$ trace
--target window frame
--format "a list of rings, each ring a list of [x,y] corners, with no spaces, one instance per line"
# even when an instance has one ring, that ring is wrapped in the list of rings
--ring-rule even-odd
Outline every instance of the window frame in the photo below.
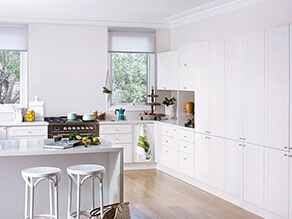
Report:
[[[1,113],[9,113],[13,112],[12,105],[19,108],[22,107],[28,108],[28,52],[26,51],[20,51],[20,100],[19,104],[0,104],[0,109]]]
[[[107,111],[113,111],[118,108],[122,107],[128,111],[147,111],[151,109],[150,106],[147,106],[143,104],[145,103],[134,104],[124,103],[114,104],[113,105],[111,96],[109,96],[109,97],[106,101]],[[147,53],[146,52],[148,61],[147,62],[147,89],[148,94],[147,95],[151,93],[151,87],[153,86],[155,91],[155,54],[151,53]],[[112,80],[112,53],[124,53],[122,52],[108,52],[108,69],[110,80],[111,82]],[[126,53],[138,53],[136,52],[123,52]],[[111,83],[110,89],[112,90],[112,85]],[[148,102],[148,98],[147,96],[147,100]]]

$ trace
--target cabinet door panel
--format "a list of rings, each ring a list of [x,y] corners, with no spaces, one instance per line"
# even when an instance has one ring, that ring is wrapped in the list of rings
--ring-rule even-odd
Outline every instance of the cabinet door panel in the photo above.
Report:
[[[210,148],[209,161],[210,159],[209,166],[209,181],[211,185],[221,190],[224,190],[224,184],[225,178],[224,180],[225,172],[225,168],[224,170],[225,164],[225,144],[224,139],[215,137],[211,137],[210,142]]]
[[[288,168],[288,157],[283,155],[287,152],[280,151],[278,150],[265,148],[265,193],[264,208],[283,217],[288,218],[288,173],[289,175]]]
[[[245,38],[245,87],[244,92],[245,96],[244,117],[244,137],[246,141],[255,144],[264,145],[264,114],[265,110],[264,99],[264,93],[265,89],[264,84],[265,80],[264,63],[264,32],[255,32],[257,33],[246,34],[244,38]]]
[[[244,191],[243,196],[244,200],[261,207],[263,207],[264,192],[263,187],[264,189],[264,147],[252,145],[250,144],[245,144],[244,151]]]
[[[180,152],[178,152],[178,171],[182,173],[191,177],[193,177],[194,173],[194,156],[186,153]]]
[[[273,29],[265,31],[266,67],[266,110],[265,145],[271,147],[281,149],[285,149],[288,147],[289,123],[289,31],[289,27],[282,27],[280,28]]]
[[[225,69],[224,63],[225,59],[225,54],[224,39],[220,39],[218,40],[214,40],[209,42],[209,94],[210,92],[209,99],[210,97],[209,106],[209,130],[212,135],[224,137],[224,128],[225,120],[224,116],[225,112]]]
[[[226,103],[227,101],[226,108],[226,137],[237,140],[241,137],[243,137],[243,84],[244,78],[243,61],[244,63],[243,36],[241,35],[227,39],[226,40],[226,99]]]
[[[241,143],[236,141],[227,140],[226,142],[225,159],[225,191],[239,198],[242,198],[242,190],[243,170],[243,147],[239,145],[243,143]]]
[[[183,46],[178,48],[178,86],[179,90],[194,90],[194,76],[195,78],[194,71],[194,49],[193,45],[186,45],[188,46]]]
[[[208,125],[208,120],[209,98],[209,90],[208,83],[209,85],[208,62],[208,42],[203,42],[205,43],[199,43],[194,45],[195,53],[195,78],[196,76],[195,85],[195,120],[196,124],[195,127],[196,131],[203,133],[204,133],[209,130]]]
[[[176,51],[173,51],[169,52],[161,53],[157,54],[157,89],[174,90],[178,89],[177,88],[177,53]]]
[[[6,127],[0,127],[0,140],[6,140],[7,136],[6,137],[7,134]]]
[[[208,182],[209,166],[209,139],[206,138],[207,136],[199,134],[196,134],[195,141],[195,178],[199,180],[207,183]]]
[[[124,151],[123,150],[124,156],[124,163],[131,163],[132,161],[132,144],[118,144],[123,147]]]

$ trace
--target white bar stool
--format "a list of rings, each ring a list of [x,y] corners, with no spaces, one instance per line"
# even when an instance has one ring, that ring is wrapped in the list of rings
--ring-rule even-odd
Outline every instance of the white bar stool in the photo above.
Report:
[[[53,218],[57,219],[59,218],[58,205],[58,184],[60,180],[61,172],[62,171],[58,168],[54,167],[34,167],[30,168],[27,168],[22,170],[22,176],[25,182],[25,219],[32,219],[35,217],[49,218]],[[50,214],[44,214],[34,215],[34,190],[38,183],[43,180],[48,180],[50,185],[49,184],[50,204]],[[28,214],[28,205],[30,210],[29,215]]]
[[[92,195],[91,210],[95,208],[95,196],[94,181],[96,177],[99,181],[100,187],[100,198],[101,218],[103,214],[103,176],[105,172],[105,167],[101,166],[102,165],[86,164],[82,164],[78,165],[68,166],[67,171],[69,178],[69,182],[68,203],[68,218],[75,218],[80,219],[80,215],[88,216],[89,211],[80,211],[81,191],[81,186],[85,181],[86,179],[91,178],[91,185]],[[72,181],[76,184],[77,188],[77,208],[76,212],[71,212],[71,208],[72,188]]]

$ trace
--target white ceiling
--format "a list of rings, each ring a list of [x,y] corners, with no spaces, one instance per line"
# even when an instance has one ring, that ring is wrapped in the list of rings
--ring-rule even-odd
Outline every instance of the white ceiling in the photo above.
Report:
[[[0,22],[9,21],[14,22],[18,21],[25,22],[40,22],[59,23],[63,22],[68,23],[111,24],[117,26],[136,26],[140,24],[140,26],[159,27],[167,27],[175,19],[183,17],[184,13],[190,13],[193,9],[197,13],[207,9],[225,4],[229,4],[232,2],[246,2],[251,0],[0,0]],[[260,0],[252,0],[253,2]]]

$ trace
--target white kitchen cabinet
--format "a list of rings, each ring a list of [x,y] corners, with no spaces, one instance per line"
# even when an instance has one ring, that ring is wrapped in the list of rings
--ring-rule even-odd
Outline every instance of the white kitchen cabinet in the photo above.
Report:
[[[42,125],[44,126],[23,126],[7,127],[7,139],[32,139],[30,138],[46,139],[48,136],[48,126],[46,125]]]
[[[178,81],[178,89],[181,90],[194,90],[195,75],[194,72],[194,46],[192,45],[185,45],[187,46],[182,46],[178,47],[178,76],[179,74]]]
[[[292,195],[292,153],[290,152],[289,156],[288,154],[289,158],[289,218],[291,219],[292,217],[292,203],[291,199]]]
[[[118,144],[123,147],[123,153],[124,163],[131,163],[132,161],[132,144],[130,143],[131,144],[127,144],[121,143],[123,144]]]
[[[224,39],[215,40],[209,41],[209,126],[208,130],[212,135],[224,137],[225,119],[225,48],[225,44]]]
[[[245,75],[244,98],[244,116],[244,130],[243,139],[247,142],[255,144],[264,145],[264,114],[265,110],[264,99],[265,86],[264,51],[264,31],[260,32],[257,32],[244,35],[244,65]]]
[[[166,52],[157,54],[157,89],[166,90],[177,90],[178,85],[177,84],[178,60],[177,55],[177,51],[169,51],[171,52]]]
[[[195,176],[194,175],[194,156],[190,154],[179,151],[178,154],[178,170],[179,172],[191,177]]]
[[[288,216],[288,205],[289,197],[288,188],[289,160],[286,152],[274,149],[265,148],[265,172],[264,189],[265,187],[264,196],[264,209],[268,210],[285,218],[289,217]]]
[[[224,185],[225,181],[224,176],[225,178],[225,140],[222,138],[215,137],[211,136],[209,136],[209,164],[209,184],[214,187],[223,191],[224,189]]]
[[[197,43],[194,45],[195,53],[195,60],[194,58],[195,66],[195,121],[195,130],[198,132],[204,133],[209,130],[209,126],[208,121],[209,116],[208,112],[209,106],[209,84],[208,61],[208,57],[209,59],[208,50],[208,42],[203,42],[201,43]]]
[[[256,205],[260,207],[263,207],[264,199],[264,147],[250,144],[244,143],[244,147],[243,154],[244,152],[243,160],[244,168],[244,173],[243,180],[244,178],[243,187],[243,199],[248,202]]]
[[[242,142],[234,141],[230,140],[226,140],[225,149],[225,191],[230,194],[239,198],[242,198],[243,175],[243,146]]]
[[[243,69],[244,61],[244,44],[243,35],[231,37],[226,39],[226,133],[225,137],[232,139],[238,139],[243,137],[243,122],[244,118],[243,115],[244,107],[243,103],[244,93],[243,89],[244,83],[244,67]]]
[[[6,140],[7,136],[6,137],[7,133],[7,128],[5,127],[0,127],[0,140]]]
[[[289,132],[289,26],[282,27],[268,30],[265,31],[265,52],[266,62],[265,66],[266,70],[266,103],[265,110],[266,108],[265,117],[265,146],[276,148],[283,150],[288,150]]]
[[[168,146],[161,146],[161,164],[166,167],[172,169],[176,170],[177,169],[176,166],[176,162],[174,162],[176,159],[177,155],[175,149],[167,147]]]
[[[195,177],[196,179],[206,183],[208,183],[209,173],[209,138],[207,135],[199,134],[196,133],[195,140]]]

